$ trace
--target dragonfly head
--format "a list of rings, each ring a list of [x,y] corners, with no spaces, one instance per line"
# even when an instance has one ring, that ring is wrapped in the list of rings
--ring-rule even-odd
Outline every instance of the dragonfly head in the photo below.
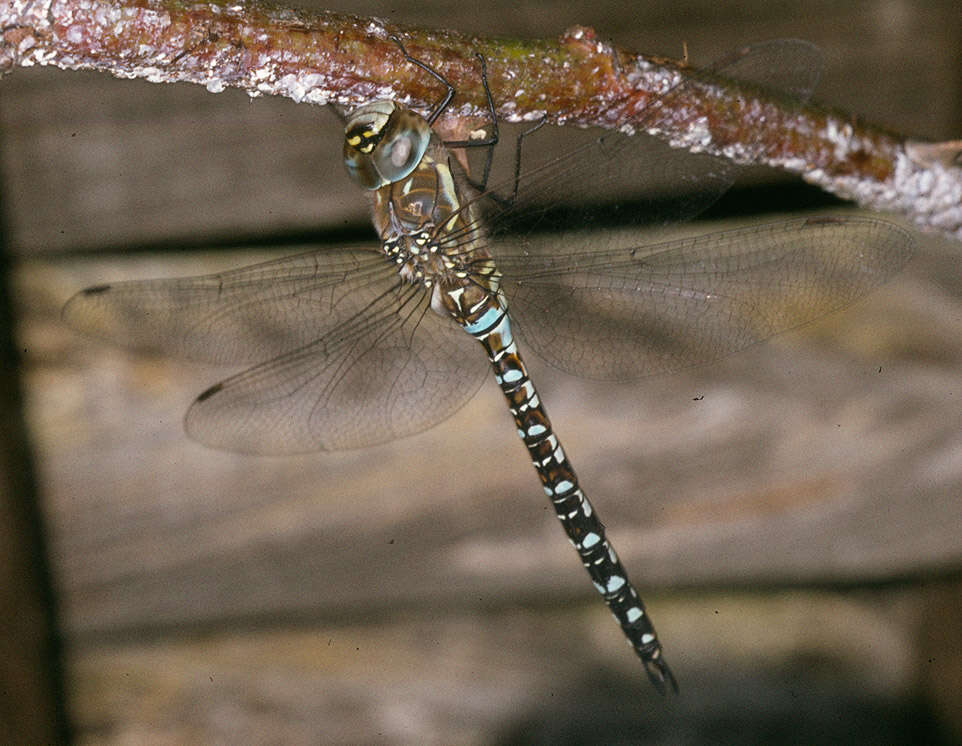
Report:
[[[407,108],[388,100],[381,100],[362,105],[351,113],[345,126],[344,158],[347,170],[353,180],[366,189],[373,190],[401,180],[414,171],[426,150],[431,138],[431,129],[423,118]]]

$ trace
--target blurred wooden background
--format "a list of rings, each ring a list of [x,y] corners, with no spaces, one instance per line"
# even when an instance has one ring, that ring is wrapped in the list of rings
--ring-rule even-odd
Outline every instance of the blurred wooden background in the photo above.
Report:
[[[300,237],[362,237],[367,207],[341,170],[339,122],[329,112],[281,101],[58,70],[17,70],[0,83],[0,166],[29,434],[68,654],[67,701],[80,741],[94,743],[574,743],[650,742],[935,743],[962,739],[962,586],[962,245],[920,235],[918,256],[896,280],[845,312],[704,369],[619,387],[575,380],[531,362],[556,426],[653,616],[684,694],[672,702],[658,699],[584,575],[546,502],[493,382],[451,420],[421,435],[367,450],[293,458],[252,458],[211,451],[185,439],[180,419],[193,397],[225,372],[128,355],[79,337],[59,323],[59,308],[76,289],[105,280],[195,274],[297,250]],[[815,98],[921,138],[946,139],[962,134],[962,32],[957,1],[763,2],[530,3],[522,7],[486,3],[327,3],[323,7],[487,34],[551,36],[578,22],[630,49],[679,56],[683,40],[701,65],[744,43],[778,37],[806,38],[826,52],[826,72]],[[766,192],[786,211],[799,190],[777,175]],[[488,462],[474,458],[479,440],[495,444]],[[736,196],[729,209],[743,214],[752,208]]]

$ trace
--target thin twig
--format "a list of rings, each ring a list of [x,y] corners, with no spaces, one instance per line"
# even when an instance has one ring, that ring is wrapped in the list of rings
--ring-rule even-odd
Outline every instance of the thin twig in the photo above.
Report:
[[[478,75],[476,51],[488,60],[489,84],[503,121],[547,120],[554,123],[616,128],[628,125],[656,95],[684,78],[691,83],[646,130],[680,147],[697,148],[745,162],[761,163],[801,174],[805,180],[872,209],[902,212],[922,227],[962,239],[962,142],[918,143],[864,123],[848,114],[794,103],[699,72],[683,62],[631,53],[599,41],[591,29],[575,26],[556,40],[516,40],[475,37],[449,31],[409,28],[379,20],[325,12],[305,13],[250,4],[184,3],[179,0],[0,0],[0,71],[18,65],[46,64],[68,69],[92,69],[159,82],[188,81],[205,85],[212,93],[236,86],[253,95],[282,95],[304,102],[350,106],[379,97],[394,97],[426,110],[438,95],[432,79],[404,63],[391,35],[402,37],[409,53],[438,71],[458,89],[457,103],[439,123],[449,139],[464,139],[461,134],[485,120],[486,106]]]

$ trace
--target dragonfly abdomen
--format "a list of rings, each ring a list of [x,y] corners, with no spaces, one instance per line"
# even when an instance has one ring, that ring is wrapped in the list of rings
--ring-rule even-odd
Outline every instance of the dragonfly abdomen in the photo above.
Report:
[[[498,384],[506,398],[519,435],[527,449],[544,488],[569,539],[576,549],[595,587],[601,595],[635,651],[644,664],[650,679],[663,692],[666,682],[677,689],[673,675],[662,657],[662,650],[654,628],[614,549],[606,538],[605,528],[579,485],[578,478],[557,437],[513,338],[506,303],[502,294],[492,293],[481,303],[460,317],[463,328],[482,344],[493,367]]]

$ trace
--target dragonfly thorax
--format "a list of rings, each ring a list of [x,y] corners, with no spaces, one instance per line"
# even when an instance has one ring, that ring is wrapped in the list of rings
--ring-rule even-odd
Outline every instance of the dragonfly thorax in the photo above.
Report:
[[[420,284],[431,292],[431,306],[438,313],[463,321],[465,302],[474,307],[486,296],[495,296],[499,291],[500,275],[482,241],[476,206],[462,200],[451,157],[443,144],[424,119],[414,112],[392,101],[376,101],[361,107],[351,114],[345,128],[345,163],[351,177],[371,193],[373,222],[381,239],[383,252],[395,264],[401,277],[412,284]],[[457,303],[452,304],[451,292],[456,292]]]

